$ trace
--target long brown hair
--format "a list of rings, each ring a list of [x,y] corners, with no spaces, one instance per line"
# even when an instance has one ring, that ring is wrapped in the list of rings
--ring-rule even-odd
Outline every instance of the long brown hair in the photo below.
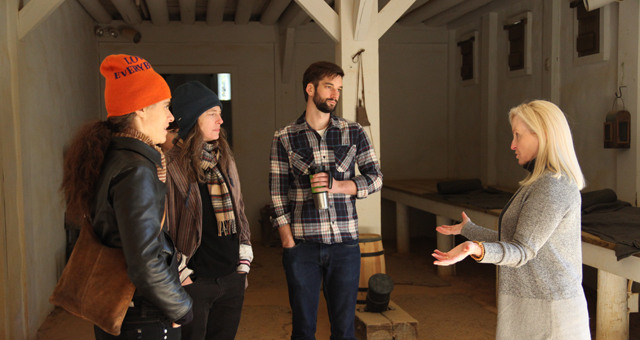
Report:
[[[183,141],[183,145],[177,160],[182,168],[186,170],[187,177],[191,183],[197,182],[204,183],[205,179],[204,171],[201,166],[202,152],[204,141],[202,133],[198,122],[196,122]],[[219,138],[209,143],[214,144],[214,149],[220,150],[218,162],[218,167],[227,177],[230,160],[233,157],[232,152],[226,139],[226,132],[221,126]]]
[[[123,116],[111,117],[104,121],[95,121],[84,124],[75,135],[64,157],[63,170],[63,179],[60,189],[67,204],[67,216],[73,222],[80,224],[83,218],[90,214],[91,206],[96,194],[96,185],[99,178],[105,156],[113,133],[119,133],[131,126],[136,113],[131,113]]]

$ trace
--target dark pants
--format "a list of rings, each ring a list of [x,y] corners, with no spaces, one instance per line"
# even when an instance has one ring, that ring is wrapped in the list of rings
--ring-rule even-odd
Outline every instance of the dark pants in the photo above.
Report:
[[[181,340],[181,328],[172,328],[172,324],[162,312],[150,303],[144,300],[134,299],[134,307],[130,307],[127,312],[123,321],[120,336],[114,336],[104,331],[98,327],[94,325],[94,332],[96,340],[166,340]]]
[[[194,320],[182,327],[182,335],[185,340],[205,340],[213,339],[217,340],[234,339],[239,325],[244,298],[246,274],[241,274],[234,272],[224,277],[215,279],[207,278],[198,278],[191,284],[183,287],[193,299],[193,306]]]
[[[305,242],[298,242],[293,248],[285,248],[283,252],[283,263],[288,285],[289,297],[293,319],[293,327],[291,339],[315,339],[316,326],[320,287],[321,283],[327,305],[331,327],[331,340],[356,339],[354,323],[360,271],[360,251],[358,240],[354,240],[337,244],[325,244]]]

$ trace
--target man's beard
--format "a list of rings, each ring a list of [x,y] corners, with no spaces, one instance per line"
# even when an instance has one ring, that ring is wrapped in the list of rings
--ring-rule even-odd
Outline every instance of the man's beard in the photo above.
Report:
[[[336,105],[332,108],[329,107],[326,100],[323,101],[319,96],[317,92],[314,95],[313,100],[315,105],[318,110],[324,113],[331,113],[336,109],[337,105],[337,101],[336,100]]]

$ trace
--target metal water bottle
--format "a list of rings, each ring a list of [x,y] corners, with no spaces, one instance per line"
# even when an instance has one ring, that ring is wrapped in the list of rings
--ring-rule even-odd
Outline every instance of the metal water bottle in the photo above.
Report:
[[[314,204],[317,210],[323,210],[329,208],[329,201],[328,192],[324,191],[320,192],[316,192],[315,188],[320,188],[324,186],[318,187],[311,187],[312,192],[313,196]],[[325,172],[329,175],[329,179],[328,188],[331,189],[333,180],[330,169],[325,170],[321,167],[316,168],[311,168],[309,177],[311,181],[314,175],[320,173]]]

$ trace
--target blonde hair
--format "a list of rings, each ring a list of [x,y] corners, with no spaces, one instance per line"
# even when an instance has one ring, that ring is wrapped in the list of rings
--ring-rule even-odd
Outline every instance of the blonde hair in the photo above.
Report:
[[[530,131],[538,136],[539,146],[534,169],[520,184],[524,186],[533,183],[546,170],[553,172],[555,179],[565,175],[578,186],[579,190],[585,187],[585,180],[576,156],[571,133],[568,123],[564,114],[556,105],[550,102],[541,100],[537,100],[521,104],[511,109],[509,113],[509,122],[513,126],[513,118],[518,117],[523,121]]]

